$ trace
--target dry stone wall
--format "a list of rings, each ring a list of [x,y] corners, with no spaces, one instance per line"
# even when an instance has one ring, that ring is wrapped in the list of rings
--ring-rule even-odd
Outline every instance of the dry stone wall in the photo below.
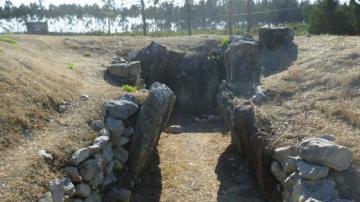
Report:
[[[64,170],[64,178],[60,179],[55,179],[49,182],[49,191],[38,202],[62,202],[67,201],[82,202],[99,202],[103,201],[126,202],[130,201],[131,195],[131,190],[135,185],[137,176],[148,167],[147,165],[157,144],[161,132],[164,128],[168,120],[175,102],[175,95],[166,85],[158,83],[154,83],[150,88],[148,97],[142,105],[138,103],[135,97],[130,94],[126,94],[121,98],[117,100],[112,100],[105,103],[104,108],[106,112],[105,121],[98,120],[91,123],[92,127],[98,131],[98,135],[95,139],[92,145],[75,151],[69,160]]]

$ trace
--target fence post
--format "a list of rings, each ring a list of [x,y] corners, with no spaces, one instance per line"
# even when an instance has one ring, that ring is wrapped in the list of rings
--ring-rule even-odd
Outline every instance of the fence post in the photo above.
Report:
[[[191,20],[191,4],[190,0],[186,0],[187,8],[187,12],[188,28],[188,35],[190,36],[192,35]]]
[[[146,36],[146,22],[145,9],[145,5],[144,0],[141,0],[141,10],[143,25],[143,35]]]
[[[250,8],[250,1],[252,0],[247,0],[247,29],[246,29],[248,34],[249,32],[250,34],[251,23]]]
[[[233,23],[232,16],[233,15],[232,12],[232,0],[229,0],[228,5],[228,21],[229,35],[232,36],[232,27]]]

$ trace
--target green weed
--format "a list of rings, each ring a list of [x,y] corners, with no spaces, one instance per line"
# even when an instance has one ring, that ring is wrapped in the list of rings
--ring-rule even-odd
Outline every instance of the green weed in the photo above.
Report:
[[[132,93],[137,91],[138,90],[136,86],[128,85],[129,84],[125,84],[121,86],[122,90],[124,90],[126,92]]]
[[[76,65],[73,63],[69,63],[68,65],[68,69],[75,70],[76,69]]]
[[[0,42],[9,43],[7,44],[16,45],[17,43],[17,41],[13,38],[9,36],[5,35],[0,35]]]

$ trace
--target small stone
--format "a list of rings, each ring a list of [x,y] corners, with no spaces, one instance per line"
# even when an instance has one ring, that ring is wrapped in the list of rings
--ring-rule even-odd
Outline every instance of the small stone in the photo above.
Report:
[[[97,137],[94,141],[94,145],[99,145],[101,149],[105,148],[108,143],[110,138],[108,137],[110,136],[101,136]]]
[[[121,172],[124,168],[123,164],[118,160],[114,160],[114,170],[118,172]]]
[[[320,137],[320,138],[334,142],[336,139],[336,137],[334,135],[330,134],[325,134],[321,136]]]
[[[85,181],[89,181],[93,178],[94,178],[96,174],[102,170],[101,167],[102,169],[101,161],[100,161],[97,159],[90,159],[92,160],[88,160],[83,163],[80,168],[80,174],[83,180]]]
[[[106,111],[108,115],[114,118],[125,120],[129,118],[129,117],[137,112],[139,108],[137,104],[131,101],[123,99],[119,100],[114,100],[106,102],[104,106]]]
[[[102,184],[104,187],[107,186],[112,183],[117,181],[117,178],[113,175],[115,174],[111,173],[109,175],[104,178],[106,179],[104,179]]]
[[[257,91],[253,97],[252,96],[252,101],[257,104],[262,102],[265,98],[266,97],[264,92],[260,91],[258,91],[258,93]]]
[[[119,137],[122,135],[125,129],[123,122],[120,120],[115,119],[110,117],[109,116],[106,120],[106,125],[109,130],[111,135],[110,134],[111,139]]]
[[[120,161],[122,163],[126,163],[128,159],[129,155],[128,151],[121,146],[116,146],[113,151],[114,153],[114,157]]]
[[[74,185],[69,178],[65,177],[64,180],[64,188],[65,194],[71,197],[71,196],[75,195],[76,189],[75,191],[75,187]]]
[[[90,122],[90,125],[92,129],[96,131],[100,131],[101,129],[105,128],[104,121],[102,120],[94,120]]]
[[[53,159],[52,155],[45,150],[44,149],[40,149],[42,150],[39,150],[38,155],[39,155],[46,160],[52,160]]]
[[[60,113],[63,113],[69,109],[69,105],[61,104],[62,105],[58,105],[57,111]]]
[[[100,202],[102,201],[100,195],[96,192],[92,191],[90,195],[91,196],[89,196],[83,201],[86,202]]]
[[[283,183],[286,177],[286,175],[284,171],[283,171],[279,162],[277,161],[272,161],[271,166],[271,171],[273,175],[276,179],[277,180],[282,183]]]
[[[83,94],[82,95],[81,93],[80,98],[82,101],[87,101],[89,99],[89,95]]]
[[[49,190],[51,193],[52,198],[53,202],[64,202],[65,198],[64,188],[64,184],[63,180],[55,179],[56,180],[51,180],[49,183]]]
[[[82,148],[78,150],[74,153],[69,161],[70,163],[74,165],[78,165],[85,160],[90,156],[90,152],[89,148]]]
[[[285,165],[286,159],[287,161],[288,156],[296,156],[296,147],[291,146],[288,146],[284,147],[276,148],[273,153],[272,158],[280,162],[282,164],[280,165]]]
[[[91,179],[89,183],[89,184],[92,189],[97,189],[97,188],[101,183],[102,185],[102,183],[104,179],[104,174],[101,170],[101,172],[97,173],[94,178]]]
[[[337,199],[338,199],[338,193],[335,186],[336,186],[335,182],[331,180],[319,180],[311,181],[305,180],[300,178],[294,185],[293,188],[292,196],[291,197],[291,201],[305,201],[311,198],[321,201],[331,201]]]
[[[126,128],[122,135],[122,136],[127,137],[131,137],[134,133],[134,128],[133,127],[129,127],[127,128]]]
[[[335,144],[334,142],[320,138],[311,138],[303,140],[298,146],[299,150],[299,156],[308,162],[317,164],[331,168],[337,171],[341,171],[345,170],[350,167],[351,162],[353,154],[351,150],[343,146]]]
[[[98,136],[110,136],[110,131],[106,128],[104,128],[100,130],[98,134]]]
[[[126,100],[131,102],[136,103],[136,97],[134,95],[127,93],[126,93],[119,99],[122,100]]]
[[[94,144],[88,147],[88,148],[90,152],[91,157],[92,156],[98,153],[102,150],[101,146],[97,144]]]
[[[290,174],[284,181],[283,186],[285,190],[292,191],[292,188],[294,185],[300,178],[297,172],[294,172]]]
[[[105,198],[109,201],[129,202],[130,202],[131,195],[131,191],[124,189],[112,188],[105,196]]]
[[[286,173],[291,173],[296,171],[297,170],[298,162],[301,160],[299,159],[301,158],[297,157],[288,156],[284,166],[283,166]]]
[[[164,131],[168,133],[177,134],[182,133],[183,131],[183,127],[179,125],[172,125],[168,127],[164,130]]]
[[[65,175],[69,177],[70,178],[72,182],[77,183],[78,183],[82,182],[82,178],[79,173],[77,167],[66,167],[64,170]]]
[[[107,164],[111,162],[114,156],[112,149],[112,145],[110,144],[109,144],[103,149],[102,153],[102,157],[104,161],[105,164]]]
[[[127,144],[130,140],[130,138],[128,137],[123,136],[119,136],[117,137],[113,137],[112,140],[112,144],[116,146],[122,146]]]
[[[329,169],[328,167],[325,167],[312,164],[304,162],[305,161],[299,161],[298,164],[299,177],[309,180],[316,180],[324,178],[328,175]]]
[[[86,198],[86,197],[90,196],[91,190],[90,186],[86,184],[82,183],[80,185],[79,183],[76,187],[76,193],[75,195],[82,198]]]

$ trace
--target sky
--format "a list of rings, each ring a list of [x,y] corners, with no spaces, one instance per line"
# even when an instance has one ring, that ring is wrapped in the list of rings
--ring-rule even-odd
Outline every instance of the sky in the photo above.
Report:
[[[59,4],[64,4],[64,3],[68,4],[72,4],[72,3],[84,5],[87,4],[92,4],[96,3],[100,5],[102,5],[101,0],[43,0],[43,4],[47,7],[50,4],[58,5]],[[137,4],[141,1],[139,0],[115,0],[116,4],[119,5],[123,3],[125,6],[129,6],[133,4]],[[21,4],[28,4],[34,2],[38,2],[38,0],[11,0],[12,3],[17,6]],[[182,3],[186,0],[175,0],[173,1],[177,4],[184,4]],[[4,5],[5,0],[0,0],[0,5]],[[160,0],[160,2],[165,1],[172,1],[170,0]],[[198,2],[200,0],[194,0],[194,2]],[[148,0],[145,0],[145,2],[148,2]]]

